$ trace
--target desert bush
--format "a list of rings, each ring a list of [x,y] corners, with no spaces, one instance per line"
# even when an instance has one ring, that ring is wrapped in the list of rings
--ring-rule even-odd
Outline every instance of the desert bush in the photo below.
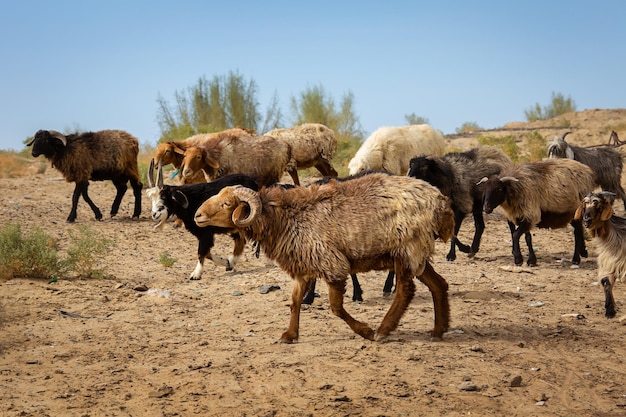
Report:
[[[569,95],[566,99],[561,93],[552,92],[551,103],[543,107],[538,103],[524,111],[528,122],[532,122],[540,120],[547,120],[569,112],[576,112],[576,105],[573,99]]]
[[[71,271],[80,277],[90,278],[88,277],[102,278],[106,275],[104,268],[96,268],[98,259],[112,247],[114,243],[111,239],[104,238],[94,230],[85,225],[78,226],[77,233],[69,231],[70,244],[67,250],[67,256],[61,263],[64,270]]]
[[[44,278],[59,272],[61,268],[58,259],[58,250],[56,240],[37,227],[28,233],[23,233],[19,224],[15,223],[7,223],[0,230],[0,270],[0,279],[6,280],[16,277],[27,277]]]
[[[474,132],[483,130],[485,130],[476,123],[478,122],[465,122],[460,127],[456,129],[456,133],[458,134],[462,134]]]
[[[162,252],[159,257],[159,261],[163,266],[167,267],[171,267],[177,260],[178,259],[173,257],[167,252]]]
[[[539,161],[547,157],[547,142],[545,138],[540,134],[536,131],[530,131],[524,135],[526,142],[527,159],[523,162],[530,162]]]
[[[506,154],[510,157],[512,161],[516,163],[520,161],[520,149],[516,142],[516,138],[511,135],[504,136],[482,135],[477,136],[477,140],[480,145],[488,145],[495,146],[501,149]]]

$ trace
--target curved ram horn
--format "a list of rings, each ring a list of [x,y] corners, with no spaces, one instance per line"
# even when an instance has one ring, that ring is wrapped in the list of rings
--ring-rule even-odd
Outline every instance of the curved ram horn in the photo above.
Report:
[[[232,219],[234,224],[239,227],[246,227],[250,225],[261,212],[262,208],[260,198],[256,192],[248,188],[241,186],[233,186],[233,195],[239,200],[239,204],[232,214]],[[246,217],[240,217],[245,211],[247,207],[250,211]]]

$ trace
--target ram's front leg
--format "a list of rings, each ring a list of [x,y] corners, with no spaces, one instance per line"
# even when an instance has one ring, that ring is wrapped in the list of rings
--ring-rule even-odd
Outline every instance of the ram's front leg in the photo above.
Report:
[[[294,288],[292,294],[292,302],[290,306],[290,321],[288,329],[282,335],[280,341],[283,343],[293,343],[297,341],[299,336],[299,323],[301,306],[303,297],[309,285],[307,281],[301,278],[296,278],[294,281]]]

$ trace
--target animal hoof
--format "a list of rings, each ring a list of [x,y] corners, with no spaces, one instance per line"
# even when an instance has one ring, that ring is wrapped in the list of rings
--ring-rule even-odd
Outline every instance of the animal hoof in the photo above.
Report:
[[[280,341],[282,343],[289,344],[293,344],[297,342],[298,336],[299,335],[291,335],[290,333],[286,332],[281,336]]]

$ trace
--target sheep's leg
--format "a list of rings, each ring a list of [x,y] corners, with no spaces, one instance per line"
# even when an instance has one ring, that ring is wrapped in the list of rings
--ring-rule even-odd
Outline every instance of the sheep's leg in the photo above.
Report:
[[[579,265],[581,257],[588,258],[588,253],[586,249],[584,236],[584,232],[581,220],[575,220],[570,223],[574,229],[574,238],[575,242],[574,253],[572,260],[572,265]]]
[[[415,290],[415,285],[410,271],[406,270],[396,271],[396,291],[394,299],[389,309],[376,332],[375,340],[379,341],[383,340],[388,336],[390,332],[396,329],[401,318],[414,296]]]
[[[426,262],[424,272],[417,278],[428,287],[432,295],[435,315],[435,324],[432,335],[435,338],[441,339],[444,332],[448,330],[450,318],[450,309],[448,297],[448,285],[445,279],[437,273],[429,262]]]
[[[394,283],[395,273],[393,269],[390,269],[387,276],[383,289],[383,296],[386,297],[390,296],[393,292],[395,290],[393,289]]]
[[[457,237],[458,232],[460,229],[461,224],[465,216],[465,214],[457,210],[454,214],[454,219],[455,223],[454,228],[454,235],[451,241],[450,245],[450,249],[446,257],[447,261],[454,261],[456,258],[456,246],[458,246],[461,251],[465,253],[469,253],[470,247],[460,242]]]
[[[612,273],[611,275],[603,277],[601,281],[605,295],[605,316],[608,318],[614,318],[616,314],[615,302],[612,291],[615,281],[615,277]]]
[[[302,303],[303,304],[311,305],[313,303],[315,296],[316,281],[315,279],[310,281],[310,283],[303,298]]]
[[[91,208],[95,215],[96,220],[102,220],[102,215],[99,209],[93,202],[88,195],[88,191],[89,181],[77,183],[72,197],[72,208],[70,214],[67,219],[67,222],[74,222],[77,216],[77,206],[79,198],[82,195],[83,198]]]
[[[344,320],[355,333],[358,334],[364,338],[370,340],[374,340],[375,332],[368,325],[353,318],[343,307],[343,299],[346,287],[346,280],[344,279],[332,282],[328,282],[330,307],[332,312],[338,317]]]
[[[283,343],[293,343],[297,341],[299,336],[299,323],[302,300],[304,294],[308,286],[308,282],[303,279],[296,278],[294,281],[294,288],[292,294],[292,302],[290,308],[290,321],[288,329],[282,335],[280,341]]]
[[[133,215],[131,216],[134,218],[139,218],[141,214],[142,206],[142,190],[143,184],[137,179],[132,179],[130,180],[133,191],[134,199],[135,199]]]
[[[296,186],[300,186],[300,184],[297,169],[295,168],[293,169],[288,170],[288,172],[291,177],[293,181]]]
[[[468,256],[473,257],[479,250],[481,239],[485,228],[485,224],[482,209],[482,203],[479,199],[479,201],[475,201],[472,210],[474,222],[475,230],[470,252]]]
[[[363,292],[359,282],[356,274],[351,274],[351,279],[353,287],[353,292],[352,301],[357,301],[362,302],[363,300],[362,296]]]
[[[119,209],[122,199],[126,192],[128,187],[125,179],[122,180],[118,179],[112,181],[116,189],[116,195],[113,202],[110,214],[112,218],[118,213]]]
[[[323,160],[323,161],[318,162],[315,166],[315,168],[324,176],[335,177],[339,176],[337,172],[328,161]]]
[[[537,260],[536,255],[534,251],[532,240],[532,234],[529,232],[525,232],[524,235],[526,244],[528,248],[529,254],[528,258],[527,263],[528,266],[533,267],[537,265]],[[519,236],[518,238],[518,247],[519,245]]]
[[[525,225],[522,221],[517,227],[510,221],[508,223],[511,232],[512,244],[512,253],[514,257],[514,262],[516,266],[521,266],[523,262],[523,257],[521,253],[520,242],[521,235],[525,232]],[[525,238],[529,251],[528,266],[536,266],[536,257],[534,251],[532,247],[532,237],[530,233],[526,233]]]

